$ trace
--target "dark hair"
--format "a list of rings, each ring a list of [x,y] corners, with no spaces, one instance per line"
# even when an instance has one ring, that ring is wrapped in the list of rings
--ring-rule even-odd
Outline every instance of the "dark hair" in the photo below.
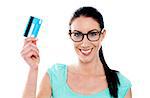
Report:
[[[118,87],[120,84],[119,79],[117,75],[117,72],[119,71],[113,70],[108,67],[103,55],[102,46],[101,47],[99,51],[99,57],[103,65],[103,66],[105,73],[108,86],[110,95],[115,98],[118,98]],[[71,26],[72,22],[77,18],[81,16],[90,17],[94,19],[94,20],[98,22],[101,29],[101,31],[104,27],[104,24],[103,17],[100,12],[96,9],[92,7],[82,7],[80,8],[74,12],[74,13],[69,23],[69,26]]]

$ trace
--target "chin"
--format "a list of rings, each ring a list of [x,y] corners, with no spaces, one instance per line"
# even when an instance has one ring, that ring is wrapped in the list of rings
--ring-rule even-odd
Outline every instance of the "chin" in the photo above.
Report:
[[[83,62],[84,63],[88,63],[92,62],[92,61],[94,58],[94,56],[89,56],[85,57],[81,56],[77,56],[79,57],[79,61]]]

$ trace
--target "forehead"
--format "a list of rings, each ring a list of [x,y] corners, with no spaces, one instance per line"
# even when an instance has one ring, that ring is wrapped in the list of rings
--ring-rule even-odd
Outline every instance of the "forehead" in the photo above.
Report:
[[[72,23],[71,26],[71,30],[73,31],[74,30],[78,30],[84,32],[86,32],[90,30],[95,29],[100,30],[99,23],[95,20],[93,18],[89,17],[80,16],[80,17],[75,19]]]

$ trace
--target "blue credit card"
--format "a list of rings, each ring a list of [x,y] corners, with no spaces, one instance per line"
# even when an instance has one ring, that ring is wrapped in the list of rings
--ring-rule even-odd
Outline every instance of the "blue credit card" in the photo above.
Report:
[[[30,16],[28,23],[25,30],[24,36],[27,37],[32,37],[36,38],[37,36],[42,23],[42,19],[37,18],[32,16]]]

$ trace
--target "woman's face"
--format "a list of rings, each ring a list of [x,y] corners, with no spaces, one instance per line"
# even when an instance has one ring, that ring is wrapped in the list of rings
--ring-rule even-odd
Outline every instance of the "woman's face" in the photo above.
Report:
[[[95,59],[98,58],[99,58],[99,50],[101,46],[101,42],[103,39],[105,35],[105,30],[102,30],[99,40],[92,42],[94,41],[89,41],[85,35],[84,36],[83,40],[80,42],[73,42],[74,46],[74,48],[80,61],[86,63],[90,62]],[[99,23],[93,19],[94,18],[81,16],[78,18],[74,19],[71,25],[71,32],[78,31],[83,32],[81,33],[85,34],[90,31],[95,29],[99,31],[101,31],[100,26],[99,28]]]

